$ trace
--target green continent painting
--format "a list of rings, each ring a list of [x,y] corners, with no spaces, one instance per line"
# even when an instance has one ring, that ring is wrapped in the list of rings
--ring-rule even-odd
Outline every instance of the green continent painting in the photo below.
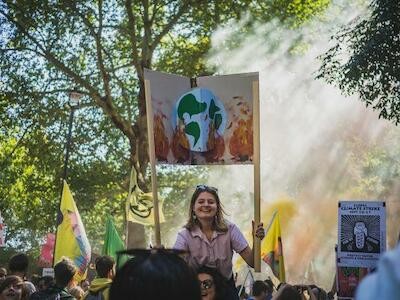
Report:
[[[186,94],[181,100],[179,103],[178,110],[178,116],[183,122],[183,115],[184,113],[188,113],[191,118],[193,115],[201,113],[205,111],[207,107],[207,104],[205,103],[198,102],[193,94]]]
[[[174,128],[178,131],[182,129],[182,124],[187,139],[182,140],[186,142],[181,144],[181,146],[189,150],[199,152],[205,152],[210,151],[216,136],[214,135],[222,136],[227,122],[227,117],[225,109],[222,103],[210,90],[203,88],[195,88],[180,97],[177,101],[173,115]]]

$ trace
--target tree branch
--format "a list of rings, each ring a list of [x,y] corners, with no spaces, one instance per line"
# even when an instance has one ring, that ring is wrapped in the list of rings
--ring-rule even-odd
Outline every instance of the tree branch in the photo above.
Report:
[[[189,7],[190,0],[185,0],[181,6],[178,11],[169,21],[164,27],[160,33],[155,37],[153,42],[151,45],[151,49],[155,49],[158,44],[159,44],[161,40],[173,27],[177,22],[182,15],[186,12]]]
[[[102,51],[101,39],[102,33],[102,23],[103,19],[102,4],[102,0],[99,0],[98,3],[99,25],[97,33],[95,34],[96,50],[98,62],[98,65],[101,73],[107,101],[111,101],[111,90],[109,82],[110,80],[108,75],[105,69]]]
[[[3,171],[6,166],[6,162],[7,163],[9,159],[11,159],[14,153],[19,146],[30,128],[32,127],[33,123],[32,123],[28,125],[24,131],[21,137],[17,142],[10,153],[7,155],[6,156],[2,162],[0,163],[1,167],[1,168]]]
[[[153,10],[152,8],[153,13],[151,18],[150,19],[151,24],[153,24],[156,16],[157,14],[158,9],[158,5],[159,1],[157,0],[153,0]]]
[[[95,99],[96,97],[98,102],[100,100],[100,96],[98,92],[90,83],[83,79],[77,74],[72,70],[65,65],[59,60],[48,50],[42,45],[41,45],[39,41],[25,29],[25,27],[2,10],[1,9],[0,13],[10,22],[18,27],[24,35],[28,38],[43,52],[41,56],[45,57],[48,61],[54,64],[59,70],[63,72],[89,91]]]
[[[44,54],[43,56],[57,68],[72,79],[77,83],[88,90],[90,95],[95,101],[99,107],[101,107],[104,113],[109,116],[116,126],[118,128],[128,137],[132,144],[136,138],[136,135],[130,124],[120,116],[111,101],[107,101],[107,97],[102,97],[99,93],[89,82],[85,80],[59,60],[54,55],[50,50],[45,49],[44,46],[39,43],[36,38],[27,31],[22,24],[15,20],[9,15],[0,9],[0,13],[10,22],[18,27],[25,36],[31,40]]]
[[[142,66],[145,66],[150,67],[150,63],[153,50],[152,50],[151,46],[152,34],[151,32],[152,24],[149,18],[149,7],[148,0],[142,0],[143,10],[143,18],[144,34],[142,46]]]
[[[33,52],[41,56],[43,56],[43,54],[36,50],[26,47],[18,47],[14,48],[6,48],[0,49],[0,52],[11,52],[20,51],[20,52],[24,51]]]
[[[126,88],[124,84],[117,75],[115,71],[117,68],[114,67],[114,64],[111,56],[108,51],[107,52],[104,48],[104,52],[107,57],[109,60],[111,65],[111,69],[110,70],[112,73],[117,83],[121,90],[122,97],[126,106],[126,110],[128,114],[128,120],[132,125],[132,115],[131,108],[129,104],[129,97],[128,99]]]
[[[139,60],[137,43],[136,30],[136,21],[135,17],[133,13],[132,0],[126,0],[125,3],[128,18],[128,22],[130,29],[129,31],[128,29],[132,51],[133,62],[139,78],[143,78],[143,71],[140,65]]]

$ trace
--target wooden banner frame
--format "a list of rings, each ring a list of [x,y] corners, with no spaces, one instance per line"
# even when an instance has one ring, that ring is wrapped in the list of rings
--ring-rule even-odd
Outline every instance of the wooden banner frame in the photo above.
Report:
[[[155,241],[157,247],[161,247],[160,219],[159,216],[159,205],[157,187],[157,175],[155,161],[156,161],[155,154],[154,133],[153,114],[151,98],[151,94],[150,81],[145,79],[145,90],[146,108],[146,112],[148,132],[149,155],[151,167],[151,178],[153,198],[154,220]]]
[[[254,81],[252,86],[253,90],[253,157],[254,179],[254,221],[256,227],[260,222],[260,201],[261,197],[260,172],[260,127],[259,94],[259,81]],[[254,230],[253,236],[254,268],[255,272],[261,272],[261,242],[255,235],[255,230]]]

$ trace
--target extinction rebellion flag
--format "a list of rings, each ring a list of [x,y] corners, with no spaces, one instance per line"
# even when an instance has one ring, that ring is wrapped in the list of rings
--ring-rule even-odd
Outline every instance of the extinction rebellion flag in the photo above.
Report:
[[[140,189],[137,183],[137,175],[133,166],[131,172],[130,181],[130,185],[128,197],[126,203],[126,211],[127,221],[138,223],[144,225],[154,225],[154,217],[153,196],[151,192],[145,193]],[[159,196],[160,218],[160,222],[165,222],[165,220],[162,208],[163,202]]]
[[[280,224],[279,217],[277,211],[273,216],[273,220],[271,221],[271,225],[262,243],[261,252],[261,256],[266,263],[270,266],[273,273],[281,282],[285,282],[285,272],[283,252],[282,245]]]
[[[86,271],[90,261],[91,255],[91,249],[82,221],[71,192],[67,183],[64,181],[63,189],[60,207],[57,219],[57,230],[54,257],[54,262],[56,263],[64,257],[70,258],[75,264],[78,269],[77,273],[75,275],[75,279],[80,282],[82,280],[86,278]]]

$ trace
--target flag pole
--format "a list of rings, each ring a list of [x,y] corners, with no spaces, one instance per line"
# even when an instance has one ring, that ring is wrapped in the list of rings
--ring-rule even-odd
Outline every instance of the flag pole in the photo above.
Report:
[[[271,227],[274,220],[276,216],[278,211],[276,210],[275,210],[271,218],[269,225],[266,227],[265,231],[265,235],[266,237],[268,233],[270,228]]]
[[[54,244],[53,253],[52,264],[53,269],[56,262],[55,261],[56,247],[57,241],[58,227],[59,223],[58,225],[59,214],[63,214],[61,212],[61,203],[63,196],[66,181],[64,177],[62,180],[62,186],[60,198],[58,207],[57,211],[56,222],[56,228]]]
[[[155,151],[154,136],[153,119],[153,115],[151,99],[151,95],[150,82],[149,80],[145,80],[145,90],[146,108],[148,140],[149,148],[149,155],[151,167],[151,178],[153,198],[154,216],[154,224],[155,238],[156,246],[159,247],[161,246],[160,219],[159,214],[159,205],[157,189],[157,175],[155,161]]]
[[[250,272],[251,274],[251,271],[249,267],[248,270],[246,274],[245,278],[242,285],[241,286],[240,290],[239,288],[238,296],[240,297],[241,294],[243,289],[245,288],[245,284],[249,275]]]
[[[55,256],[56,244],[57,240],[58,226],[58,222],[59,216],[62,197],[64,190],[65,183],[67,178],[68,170],[68,165],[70,154],[70,148],[72,137],[72,132],[74,116],[76,110],[79,109],[80,104],[79,100],[83,95],[78,92],[74,91],[68,94],[69,99],[68,104],[70,108],[70,112],[68,124],[68,129],[67,140],[65,146],[65,152],[66,150],[64,161],[64,165],[62,179],[62,186],[59,204],[57,212],[56,223],[56,229],[54,246],[53,253],[53,260],[52,265],[54,268],[55,260],[54,262]]]
[[[131,195],[133,187],[132,186],[132,179],[134,170],[134,166],[132,166],[129,175],[129,180],[128,193],[126,202],[125,207],[125,213],[124,217],[125,221],[125,249],[128,249],[129,237],[129,225],[128,214],[130,202]]]
[[[260,222],[260,157],[260,123],[259,100],[259,80],[252,82],[253,106],[253,153],[254,175],[254,218],[255,224],[257,227]],[[261,242],[256,236],[256,232],[254,229],[253,238],[254,264],[254,268],[255,272],[261,272]]]

